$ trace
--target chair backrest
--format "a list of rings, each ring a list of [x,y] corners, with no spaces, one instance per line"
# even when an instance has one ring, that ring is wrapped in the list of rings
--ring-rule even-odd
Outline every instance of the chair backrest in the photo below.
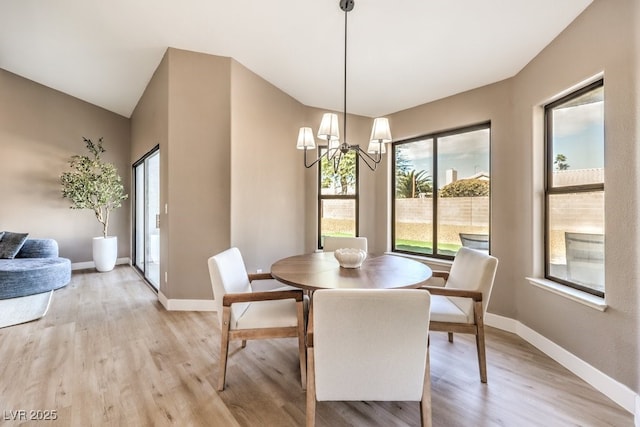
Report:
[[[474,249],[489,251],[489,234],[480,234],[462,233],[458,233],[463,247],[468,247]]]
[[[430,313],[430,294],[424,290],[410,289],[367,290],[363,289],[343,290],[320,290],[313,293],[313,338],[315,369],[316,396],[318,401],[337,400],[392,401],[421,401],[423,393]]]
[[[328,236],[324,236],[323,245],[323,251],[327,252],[342,248],[351,248],[365,250],[363,251],[368,252],[367,237],[344,237]]]
[[[452,288],[479,291],[483,293],[483,309],[485,313],[489,300],[498,264],[498,259],[482,251],[461,247],[457,253],[453,263],[445,286]],[[464,312],[468,312],[471,302],[469,299],[465,299],[451,298]]]
[[[232,247],[208,259],[208,264],[214,299],[214,303],[220,324],[222,323],[222,300],[225,294],[230,293],[237,293],[252,292],[251,286],[245,266],[240,252],[238,248]],[[243,311],[248,307],[248,303],[232,304],[232,319],[238,319]]]

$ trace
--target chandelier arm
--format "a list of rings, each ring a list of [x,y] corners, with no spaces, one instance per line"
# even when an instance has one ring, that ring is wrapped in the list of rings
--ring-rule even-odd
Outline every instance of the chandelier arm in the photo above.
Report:
[[[371,160],[367,160],[368,157],[370,159],[370,156],[366,155],[366,157],[364,156],[359,156],[360,158],[363,162],[370,170],[375,171],[377,167],[378,163],[374,162],[371,164],[370,162]]]
[[[360,155],[362,156],[363,155],[371,161],[376,164],[380,163],[382,159],[382,156],[380,152],[376,152],[375,156],[371,156],[368,152],[364,150],[358,145],[351,145],[350,148],[351,149],[355,151]]]
[[[368,159],[371,161],[375,164],[379,164],[381,162],[382,158],[381,154],[379,153],[378,153],[374,156],[372,156],[365,151],[364,150],[360,150],[360,154],[366,156],[364,157]]]
[[[328,157],[328,150],[326,151],[310,164],[308,164],[307,156],[307,152],[308,150],[305,146],[304,153],[304,164],[306,168],[310,168],[319,162],[320,162],[323,157]]]
[[[350,147],[357,152],[358,156],[366,165],[370,170],[375,171],[382,158],[380,153],[377,153],[375,157],[373,157],[363,150],[357,145],[354,145]]]
[[[339,148],[336,148],[330,149],[330,141],[329,144],[325,153],[328,161],[334,160],[339,151],[340,151]]]

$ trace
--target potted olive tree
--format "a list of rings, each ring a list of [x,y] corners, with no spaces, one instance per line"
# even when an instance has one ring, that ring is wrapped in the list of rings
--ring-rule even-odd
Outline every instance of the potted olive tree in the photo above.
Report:
[[[72,170],[62,173],[60,180],[62,187],[62,196],[71,200],[71,209],[91,209],[103,228],[103,236],[93,238],[93,259],[97,270],[103,272],[113,270],[117,257],[117,236],[108,236],[109,217],[112,210],[121,207],[121,202],[129,196],[125,193],[120,177],[115,166],[102,160],[100,155],[106,151],[102,146],[103,138],[99,139],[96,144],[83,136],[85,144],[91,155],[75,155],[70,158],[69,165]]]

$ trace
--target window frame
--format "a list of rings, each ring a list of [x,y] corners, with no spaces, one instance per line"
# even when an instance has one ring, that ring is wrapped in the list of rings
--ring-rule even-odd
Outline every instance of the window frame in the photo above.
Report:
[[[322,214],[323,200],[354,200],[355,204],[355,237],[359,237],[359,196],[360,192],[359,188],[360,184],[359,167],[360,162],[358,153],[354,152],[355,160],[355,194],[351,195],[322,195],[322,161],[318,163],[317,188],[317,249],[323,249],[322,242]],[[322,146],[317,149],[320,150],[319,155],[323,154],[323,150],[327,150],[328,146]]]
[[[158,293],[162,282],[158,277],[158,283],[154,283],[147,271],[147,256],[146,249],[148,244],[147,237],[145,230],[147,226],[146,203],[148,186],[147,161],[151,158],[156,155],[160,156],[160,145],[157,144],[140,158],[132,164],[132,190],[131,216],[132,220],[131,237],[132,266],[141,274],[144,280],[151,288],[154,292]],[[142,260],[143,268],[138,265],[138,252],[137,235],[139,231],[138,224],[139,219],[137,205],[141,196],[145,205],[143,216],[143,245],[145,249]],[[142,179],[143,185],[143,195],[138,194],[138,185],[137,168],[143,166],[143,175]],[[163,173],[160,169],[159,173]],[[160,162],[160,168],[162,167]]]
[[[553,154],[553,122],[551,115],[554,109],[559,106],[601,87],[604,89],[604,77],[577,89],[545,105],[544,106],[544,132],[545,138],[544,143],[545,155],[544,208],[544,274],[545,279],[553,281],[577,290],[591,294],[604,299],[605,292],[601,292],[583,285],[565,279],[552,276],[550,270],[551,258],[549,230],[550,224],[550,197],[557,195],[562,195],[605,191],[604,179],[601,183],[582,184],[578,185],[553,186],[553,165],[554,161]],[[607,141],[603,140],[603,146]],[[605,263],[606,261],[606,251],[605,253]]]
[[[491,176],[491,120],[483,122],[432,133],[393,142],[391,149],[391,197],[392,201],[391,212],[391,251],[397,253],[446,260],[453,260],[456,255],[445,255],[437,253],[438,237],[438,197],[434,195],[438,187],[438,139],[445,137],[467,133],[483,129],[489,129],[489,176]],[[433,253],[429,254],[397,249],[396,244],[396,173],[395,171],[397,147],[406,144],[429,139],[433,139],[432,156],[432,162],[433,188],[434,194],[432,206],[432,216]],[[489,232],[489,253],[491,253],[491,197],[492,189],[490,184],[489,189],[489,218],[488,222]]]

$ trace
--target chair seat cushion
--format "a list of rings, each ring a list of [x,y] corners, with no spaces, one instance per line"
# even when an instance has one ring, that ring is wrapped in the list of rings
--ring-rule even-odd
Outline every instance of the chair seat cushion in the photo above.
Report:
[[[431,307],[430,309],[432,322],[442,322],[465,323],[473,323],[472,313],[466,313],[457,305],[451,300],[455,299],[439,295],[432,295],[431,300]]]
[[[296,303],[294,299],[289,299],[285,300],[262,301],[250,303],[238,318],[234,322],[232,318],[231,329],[247,329],[273,327],[284,327],[297,326],[297,316]]]

